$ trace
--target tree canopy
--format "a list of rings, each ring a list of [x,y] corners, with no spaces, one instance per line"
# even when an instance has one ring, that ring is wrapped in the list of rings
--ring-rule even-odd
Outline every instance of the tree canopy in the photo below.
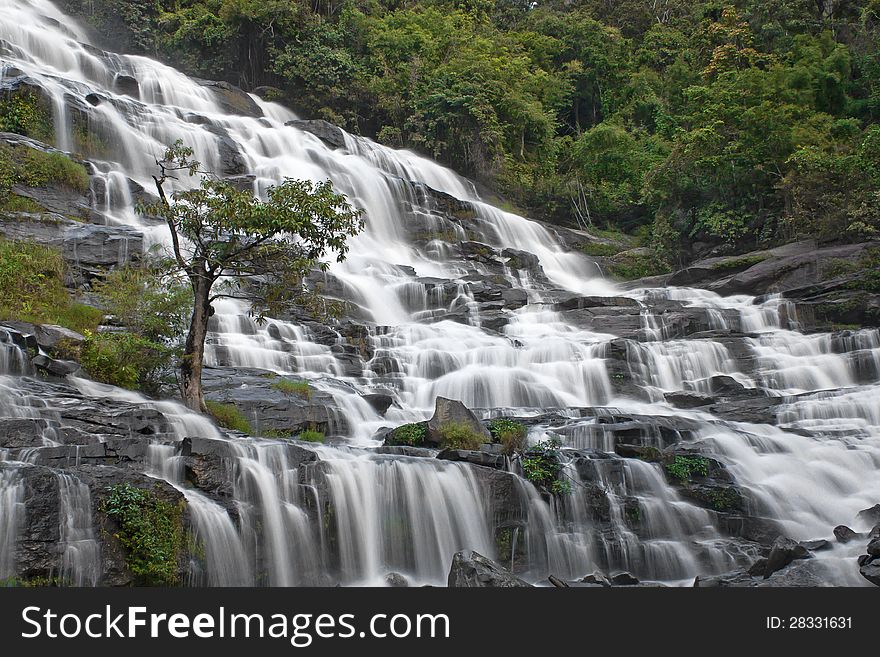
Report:
[[[352,207],[344,196],[334,192],[329,181],[315,183],[305,180],[288,179],[268,189],[265,200],[202,171],[200,163],[192,159],[193,151],[179,141],[168,148],[157,164],[159,172],[154,178],[160,200],[140,207],[142,213],[164,219],[171,233],[172,255],[178,269],[188,278],[193,294],[193,310],[181,364],[181,384],[183,400],[196,411],[205,409],[201,386],[204,344],[213,302],[222,297],[246,299],[257,318],[311,298],[306,282],[306,274],[315,269],[325,270],[330,264],[324,259],[328,252],[341,262],[348,252],[347,238],[359,232],[363,226],[361,211]],[[199,178],[199,185],[167,193],[166,186],[178,171]]]
[[[301,0],[113,0],[115,20],[128,26],[130,45],[202,76],[225,78],[287,103],[304,115],[323,118],[392,146],[414,148],[475,177],[536,217],[572,224],[577,216],[629,231],[651,230],[669,258],[685,259],[702,248],[744,249],[805,236],[859,239],[878,234],[878,183],[872,169],[880,107],[880,3],[876,0],[700,0],[564,0],[529,2],[518,0],[330,0],[306,3]],[[96,9],[83,0],[65,0],[99,26],[111,8]],[[815,190],[828,189],[825,200]]]

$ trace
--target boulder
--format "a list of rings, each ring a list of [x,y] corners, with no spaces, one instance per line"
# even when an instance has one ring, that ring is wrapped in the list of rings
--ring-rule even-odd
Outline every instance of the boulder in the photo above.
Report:
[[[866,551],[869,556],[873,557],[880,557],[880,538],[875,538],[868,543]]]
[[[876,586],[880,586],[880,559],[875,558],[871,561],[866,563],[860,567],[859,572],[863,577]]]
[[[834,528],[833,533],[839,543],[847,543],[859,537],[859,534],[850,528],[844,525],[840,525]]]
[[[115,76],[114,83],[114,89],[121,94],[128,95],[137,100],[140,100],[140,85],[137,79],[130,75],[120,73]]]
[[[880,504],[875,504],[874,506],[860,511],[857,515],[857,520],[862,524],[869,526],[873,526],[880,523]]]
[[[774,543],[767,558],[763,574],[764,578],[768,578],[769,576],[787,566],[797,559],[806,558],[810,556],[809,552],[805,547],[786,537],[779,537]]]
[[[486,442],[491,442],[491,435],[472,411],[467,408],[461,401],[453,400],[438,396],[435,401],[435,412],[428,422],[428,431],[427,442],[434,444],[440,444],[442,440],[441,430],[443,426],[452,423],[464,425],[474,433],[484,437]]]
[[[363,398],[379,415],[384,416],[389,407],[393,404],[393,397],[390,395],[382,393],[372,393],[363,395]]]
[[[531,585],[524,581],[496,562],[474,551],[465,550],[456,553],[453,558],[447,582],[449,587],[462,588],[493,588],[530,587]]]
[[[264,116],[263,111],[250,95],[239,88],[225,81],[214,81],[192,78],[198,83],[212,92],[216,101],[224,112],[230,114],[260,118]]]
[[[337,149],[345,147],[346,142],[344,133],[341,128],[323,120],[304,120],[296,119],[286,123],[286,125],[291,126],[312,134],[331,147]]]
[[[64,360],[57,360],[45,355],[41,354],[32,359],[32,363],[35,368],[49,375],[57,377],[64,377],[80,370],[80,364],[74,361]]]
[[[640,582],[638,578],[627,572],[621,572],[615,574],[610,577],[610,583],[615,586],[631,586],[638,585]]]
[[[385,576],[385,580],[386,586],[396,588],[402,588],[409,587],[409,582],[406,577],[400,574],[395,572],[391,572]]]

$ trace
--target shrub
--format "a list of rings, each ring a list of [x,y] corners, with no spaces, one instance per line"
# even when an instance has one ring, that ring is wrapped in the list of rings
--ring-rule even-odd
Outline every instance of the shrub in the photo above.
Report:
[[[697,456],[675,456],[673,461],[665,465],[666,471],[674,478],[681,481],[686,481],[691,479],[694,475],[707,476],[709,469],[709,461],[703,457]]]
[[[91,377],[100,382],[133,390],[157,391],[161,384],[161,376],[167,361],[167,353],[162,345],[128,332],[112,333],[95,333],[87,332],[86,339],[81,348],[80,362],[82,366]]]
[[[0,99],[0,131],[24,135],[45,142],[53,142],[54,136],[53,119],[48,109],[37,95],[32,92],[23,92]]]
[[[183,505],[176,505],[160,499],[153,491],[135,487],[127,483],[108,487],[106,496],[99,503],[99,510],[117,523],[118,531],[113,535],[127,552],[126,563],[140,585],[166,586],[180,584],[179,565],[185,547],[185,533],[183,529]]]
[[[488,425],[489,430],[494,442],[498,442],[505,446],[505,453],[509,455],[522,450],[525,446],[525,441],[528,431],[526,426],[519,422],[506,418],[498,418],[490,421]]]
[[[311,387],[307,381],[283,378],[272,384],[272,387],[286,395],[295,395],[310,400],[312,395]]]
[[[664,260],[654,253],[647,254],[628,252],[624,252],[615,256],[614,262],[610,263],[607,268],[609,274],[613,277],[620,280],[631,280],[669,273],[672,269]]]
[[[449,422],[442,425],[439,430],[441,437],[440,444],[442,448],[475,450],[479,448],[480,444],[486,441],[484,436],[475,432],[465,423]]]
[[[0,238],[0,320],[16,320],[37,323],[61,325],[81,333],[96,329],[104,314],[97,309],[71,301],[63,284],[65,266],[60,251],[53,248],[27,242],[10,241]]]
[[[521,459],[521,465],[525,478],[537,486],[553,494],[566,494],[571,491],[570,482],[559,478],[562,471],[562,465],[559,458],[560,442],[552,439],[539,442],[522,452]]]
[[[389,444],[395,445],[416,446],[420,446],[424,445],[427,434],[427,425],[422,421],[421,423],[412,423],[403,425],[396,428],[389,434]]]
[[[142,261],[139,266],[126,266],[110,272],[104,279],[93,286],[96,294],[118,324],[143,337],[173,348],[180,347],[180,342],[187,328],[192,301],[191,288],[170,272],[170,266],[164,259],[149,258]]]
[[[222,427],[248,434],[252,433],[252,429],[250,424],[246,417],[236,408],[234,404],[225,404],[220,402],[210,401],[206,401],[207,411],[215,420]]]
[[[323,443],[325,439],[324,433],[314,430],[303,430],[297,437],[299,440],[308,442],[319,443]]]

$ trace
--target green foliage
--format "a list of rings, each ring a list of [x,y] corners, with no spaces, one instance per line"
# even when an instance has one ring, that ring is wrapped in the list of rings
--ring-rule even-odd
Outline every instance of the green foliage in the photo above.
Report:
[[[234,404],[228,404],[207,400],[206,404],[208,412],[220,426],[247,434],[251,434],[253,431],[249,421],[237,408]]]
[[[272,384],[272,387],[286,395],[295,395],[310,400],[312,396],[312,391],[308,382],[303,380],[292,380],[287,378],[283,378]]]
[[[12,193],[9,193],[5,199],[0,201],[0,212],[4,211],[9,212],[42,213],[46,210],[43,207],[31,199],[27,197]]]
[[[525,449],[521,454],[521,466],[525,477],[536,486],[556,495],[571,493],[571,488],[569,480],[560,478],[562,467],[559,456],[560,442],[554,439],[541,441]]]
[[[206,77],[224,76],[247,87],[272,85],[275,96],[306,116],[324,118],[386,143],[425,152],[494,186],[520,208],[560,223],[613,224],[630,232],[653,224],[652,248],[677,265],[716,247],[733,253],[804,237],[866,239],[880,231],[880,132],[880,13],[874,0],[831,4],[804,0],[664,2],[585,0],[574,3],[466,3],[426,0],[403,3],[356,0],[338,5],[245,0],[196,0],[165,2],[65,0],[65,5],[136,51],[159,56]],[[626,279],[645,275],[645,266],[617,272]],[[592,256],[610,256],[610,248],[587,247]]]
[[[630,280],[669,273],[671,269],[667,262],[652,251],[641,252],[641,251],[627,251],[614,256],[612,262],[607,265],[607,272],[613,277],[620,280]]]
[[[522,450],[525,446],[525,440],[528,433],[527,427],[522,423],[506,418],[498,418],[491,420],[488,424],[488,428],[494,442],[498,442],[504,445],[505,449],[505,453],[510,455]]]
[[[0,319],[15,320],[46,324],[58,324],[79,332],[96,329],[104,314],[95,308],[72,302],[63,284],[65,268],[61,253],[56,249],[27,242],[10,241],[0,238]]]
[[[35,93],[30,91],[19,92],[0,97],[0,132],[9,132],[24,135],[50,144],[54,138],[53,121],[51,111]]]
[[[396,428],[389,434],[389,444],[397,445],[416,446],[423,446],[427,435],[427,425],[423,422],[418,423],[412,423],[403,425]]]
[[[302,431],[297,437],[298,440],[309,442],[318,443],[323,443],[325,439],[324,433],[319,431],[306,429]]]
[[[709,461],[703,457],[697,456],[675,456],[673,461],[665,465],[667,473],[679,481],[688,481],[694,476],[707,476],[709,471]]]
[[[216,179],[202,172],[200,163],[191,159],[193,151],[178,141],[167,149],[161,166],[163,184],[171,171],[185,171],[201,178],[198,188],[175,192],[170,198],[139,207],[142,214],[163,217],[177,237],[174,256],[179,266],[176,271],[189,277],[194,287],[208,281],[208,294],[216,280],[225,279],[224,289],[210,297],[225,296],[247,298],[251,303],[251,311],[261,321],[267,311],[278,310],[295,303],[307,303],[315,299],[305,288],[304,278],[314,267],[325,271],[329,264],[321,260],[327,252],[333,252],[339,262],[345,259],[348,249],[347,238],[363,229],[362,211],[352,208],[345,196],[334,193],[330,180],[316,183],[306,180],[286,179],[282,184],[268,188],[265,201],[227,182]],[[251,278],[260,278],[260,287],[250,286],[246,294],[242,289]],[[189,250],[186,244],[199,245]]]
[[[159,586],[170,586],[180,584],[180,562],[184,554],[186,541],[183,525],[183,507],[160,499],[155,492],[125,483],[109,487],[98,508],[116,523],[118,530],[113,535],[126,551],[126,564],[136,579],[138,585]]]
[[[481,444],[486,441],[484,436],[475,432],[467,423],[447,422],[440,426],[439,431],[441,437],[440,442],[441,447],[451,449],[457,449],[474,450],[478,449]]]
[[[104,383],[134,390],[155,391],[159,388],[161,374],[167,366],[169,355],[168,351],[163,345],[130,332],[86,332],[86,339],[81,348],[80,363],[91,378]]]
[[[12,203],[12,207],[6,208],[12,211],[19,211],[16,206],[22,207],[26,202],[16,199],[12,192],[13,185],[21,185],[31,187],[44,187],[50,185],[65,187],[81,193],[87,192],[89,188],[89,176],[83,165],[75,162],[60,152],[44,152],[24,146],[10,146],[0,142],[0,204]],[[27,204],[30,209],[34,205]]]
[[[89,334],[81,352],[81,363],[92,378],[110,384],[154,394],[158,394],[182,349],[182,340],[191,306],[192,292],[170,270],[166,262],[148,257],[137,266],[131,265],[114,270],[93,286],[94,292],[116,324],[123,326],[124,331]]]

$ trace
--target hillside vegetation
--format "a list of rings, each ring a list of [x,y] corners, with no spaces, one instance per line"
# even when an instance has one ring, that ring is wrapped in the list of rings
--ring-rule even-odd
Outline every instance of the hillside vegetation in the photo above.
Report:
[[[806,237],[860,239],[876,235],[880,213],[880,30],[879,0],[739,0],[688,2],[681,0],[587,0],[542,2],[463,0],[304,2],[287,0],[114,0],[102,3],[68,0],[62,4],[113,40],[104,45],[157,56],[198,76],[226,79],[290,105],[305,116],[323,118],[392,146],[414,148],[480,180],[535,216],[561,223],[651,231],[651,241],[674,266],[710,249],[745,250]]]

